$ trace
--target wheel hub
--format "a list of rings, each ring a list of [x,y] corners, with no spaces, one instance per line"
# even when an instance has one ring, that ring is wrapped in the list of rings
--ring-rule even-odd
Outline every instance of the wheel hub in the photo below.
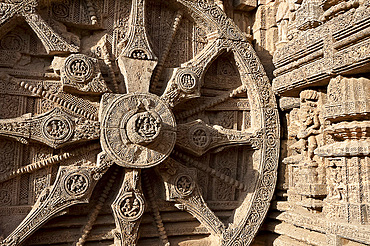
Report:
[[[158,96],[148,93],[131,93],[126,95],[116,94],[105,94],[102,99],[101,120],[101,137],[102,147],[106,154],[120,166],[135,168],[146,168],[154,166],[158,164],[168,157],[173,149],[176,139],[176,124],[174,116],[166,104]]]

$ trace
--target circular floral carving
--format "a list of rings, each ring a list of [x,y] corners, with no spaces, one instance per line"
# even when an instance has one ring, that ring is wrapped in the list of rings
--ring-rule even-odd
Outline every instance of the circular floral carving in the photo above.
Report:
[[[240,34],[236,31],[234,27],[230,26],[232,27],[228,27],[227,29],[227,33],[230,37],[231,38],[236,39],[240,39]]]
[[[48,118],[44,121],[43,126],[43,133],[46,138],[52,141],[57,140],[60,142],[67,141],[71,136],[73,132],[72,129],[72,125],[70,121],[66,118],[62,116],[56,116]]]
[[[206,128],[199,126],[197,126],[190,130],[189,139],[190,137],[190,142],[194,147],[202,149],[207,148],[210,143],[210,137],[209,133]]]
[[[274,178],[274,174],[271,172],[265,172],[263,176],[262,182],[264,186],[268,187],[273,185],[275,180]]]
[[[262,213],[265,209],[267,205],[267,208],[269,204],[267,204],[267,203],[260,200],[256,200],[254,204],[254,208],[255,207],[257,212],[260,213]]]
[[[74,173],[70,175],[65,179],[65,189],[67,192],[68,193],[75,196],[84,194],[87,190],[89,185],[89,181],[88,177],[84,174],[80,173]]]
[[[275,169],[277,162],[273,157],[267,157],[265,161],[265,168],[267,171],[271,171]]]
[[[69,7],[66,5],[62,3],[54,3],[52,7],[52,11],[55,16],[59,18],[64,18],[68,16],[69,14]]]
[[[192,92],[195,88],[197,83],[197,78],[195,74],[193,72],[189,71],[184,71],[180,73],[179,73],[177,81],[179,86],[181,90],[187,93],[188,93]]]
[[[1,45],[3,49],[7,50],[16,51],[20,51],[22,50],[23,42],[20,36],[14,34],[10,34],[6,36],[1,40]]]
[[[1,189],[0,192],[0,205],[9,205],[11,202],[11,195],[8,189]]]
[[[79,83],[83,83],[91,79],[93,74],[93,66],[92,62],[87,56],[80,54],[75,54],[68,57],[65,62],[65,75],[71,80]]]
[[[137,50],[133,50],[130,56],[131,58],[138,59],[147,60],[148,58],[148,56],[145,51],[136,49]]]
[[[175,189],[178,194],[183,197],[186,196],[190,195],[193,192],[194,188],[194,184],[193,180],[190,176],[186,175],[182,175],[178,177],[177,176],[175,183]]]
[[[266,187],[261,187],[258,191],[258,192],[260,195],[261,200],[264,201],[269,201],[271,199],[272,193],[273,191],[270,189]]]
[[[144,200],[142,196],[140,194],[132,192],[128,192],[123,195],[121,199],[118,203],[118,213],[121,218],[128,221],[134,221],[140,218],[142,215],[144,211]]]
[[[252,212],[249,219],[251,223],[257,223],[259,220],[261,215],[260,214],[260,213],[256,211],[252,211]]]
[[[272,147],[272,148],[276,147],[276,141],[277,143],[275,135],[271,132],[269,132],[266,137],[267,143],[270,146],[268,147]]]

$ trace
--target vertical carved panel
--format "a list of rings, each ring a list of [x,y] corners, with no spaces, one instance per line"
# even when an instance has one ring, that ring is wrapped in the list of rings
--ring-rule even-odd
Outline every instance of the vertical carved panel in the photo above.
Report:
[[[289,165],[290,187],[288,191],[290,201],[300,206],[316,209],[321,209],[323,205],[322,200],[326,194],[325,177],[325,170],[323,160],[313,153],[317,148],[323,145],[323,133],[324,123],[322,113],[322,106],[324,95],[314,90],[305,90],[300,93],[300,108],[291,110],[289,117],[288,135],[293,143],[289,146],[292,155],[284,159],[284,162]]]
[[[329,194],[325,200],[326,204],[324,210],[328,217],[342,220],[349,223],[368,224],[368,219],[367,214],[369,209],[367,188],[368,174],[368,135],[367,106],[369,98],[368,85],[368,79],[362,78],[347,78],[339,76],[330,81],[328,88],[328,101],[325,107],[325,116],[332,124],[326,128],[326,132],[332,137],[332,141],[317,150],[317,154],[325,158],[329,166],[328,188]],[[360,113],[364,120],[358,120]],[[340,122],[338,121],[345,119],[347,121]]]

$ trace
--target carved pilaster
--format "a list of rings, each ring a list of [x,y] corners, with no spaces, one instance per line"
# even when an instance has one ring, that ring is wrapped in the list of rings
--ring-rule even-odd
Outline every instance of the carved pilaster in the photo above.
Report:
[[[369,220],[368,215],[370,207],[369,189],[370,151],[370,138],[369,103],[370,95],[369,86],[370,80],[363,78],[346,78],[339,76],[330,81],[328,88],[328,101],[325,105],[325,118],[329,120],[332,124],[324,130],[332,137],[332,141],[326,145],[315,150],[316,154],[325,158],[325,162],[327,167],[327,183],[328,195],[324,201],[324,207],[323,211],[328,218],[357,224],[368,224]]]
[[[325,177],[325,172],[322,161],[319,157],[314,154],[315,149],[323,144],[323,130],[324,124],[322,116],[322,101],[324,96],[322,93],[312,90],[305,90],[300,93],[300,108],[293,109],[290,113],[290,124],[288,127],[288,134],[292,143],[289,147],[294,154],[284,159],[283,162],[288,165],[289,175],[289,181],[288,200],[292,204],[309,208],[318,209],[322,208],[322,199],[326,194]]]

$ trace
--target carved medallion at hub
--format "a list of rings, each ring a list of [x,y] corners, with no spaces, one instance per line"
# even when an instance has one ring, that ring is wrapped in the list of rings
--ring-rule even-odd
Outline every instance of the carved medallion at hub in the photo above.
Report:
[[[101,139],[103,151],[117,163],[122,166],[134,168],[147,168],[157,165],[168,157],[174,147],[176,139],[176,123],[173,114],[169,108],[158,96],[147,93],[135,93],[126,95],[112,94],[107,94],[103,95],[101,105],[107,105],[101,109]]]
[[[44,1],[28,0],[24,1],[1,1],[0,6],[0,29],[0,43],[3,47],[3,37],[14,39],[14,33],[20,32],[20,40],[12,46],[4,46],[15,58],[4,65],[0,61],[0,92],[9,108],[19,108],[19,111],[0,109],[0,146],[7,145],[12,154],[0,166],[0,196],[5,197],[0,205],[0,233],[4,238],[1,245],[93,245],[98,244],[117,245],[250,245],[262,223],[270,205],[276,183],[280,133],[277,106],[268,78],[250,42],[250,35],[243,33],[216,3],[200,0],[93,0]],[[312,146],[311,135],[302,139]]]

